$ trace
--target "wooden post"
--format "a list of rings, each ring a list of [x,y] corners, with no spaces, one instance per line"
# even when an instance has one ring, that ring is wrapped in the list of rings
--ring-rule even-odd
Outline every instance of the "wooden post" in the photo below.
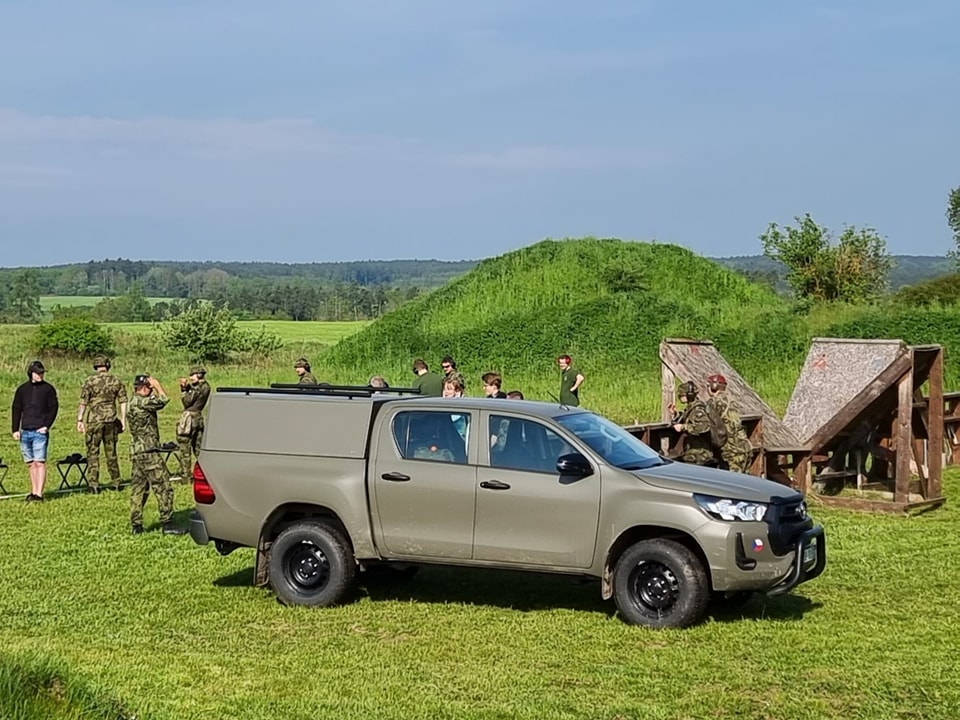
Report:
[[[676,377],[673,371],[665,362],[661,362],[661,387],[662,391],[661,408],[661,421],[668,422],[672,419],[672,415],[669,409],[669,406],[676,403]]]
[[[898,503],[909,503],[910,467],[910,462],[912,454],[912,423],[913,401],[913,366],[912,361],[910,368],[900,379],[898,385],[898,411],[895,429],[896,447],[896,467],[894,501]]]
[[[676,403],[676,378],[674,372],[663,360],[661,363],[661,388],[662,392],[661,407],[661,421],[668,422],[673,418],[669,406]],[[660,443],[660,454],[667,455],[670,449],[668,437],[665,434]]]
[[[928,466],[927,499],[940,497],[942,493],[942,470],[944,438],[943,362],[943,348],[937,350],[935,358],[931,366],[929,377],[930,394],[929,401],[928,434]]]

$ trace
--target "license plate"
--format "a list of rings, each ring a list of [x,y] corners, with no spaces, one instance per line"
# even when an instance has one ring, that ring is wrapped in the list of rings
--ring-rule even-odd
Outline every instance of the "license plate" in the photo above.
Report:
[[[803,549],[803,565],[807,566],[811,565],[815,563],[817,558],[817,549],[816,545],[809,545]]]

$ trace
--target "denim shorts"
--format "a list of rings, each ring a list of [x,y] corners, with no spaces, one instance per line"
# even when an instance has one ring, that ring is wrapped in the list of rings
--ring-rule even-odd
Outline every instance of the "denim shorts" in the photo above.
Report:
[[[46,461],[48,451],[49,433],[41,433],[36,430],[22,430],[20,440],[20,448],[25,462]]]

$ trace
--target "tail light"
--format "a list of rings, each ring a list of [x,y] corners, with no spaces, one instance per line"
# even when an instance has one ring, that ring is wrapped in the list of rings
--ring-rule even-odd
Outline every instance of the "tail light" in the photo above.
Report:
[[[193,479],[193,487],[194,499],[197,504],[212,504],[216,498],[215,492],[208,482],[202,469],[199,463],[195,463],[192,475]]]

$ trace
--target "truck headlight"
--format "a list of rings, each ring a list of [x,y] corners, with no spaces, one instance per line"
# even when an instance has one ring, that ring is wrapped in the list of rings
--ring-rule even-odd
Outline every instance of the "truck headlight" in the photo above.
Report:
[[[702,509],[714,518],[727,521],[750,521],[759,522],[763,520],[768,508],[768,504],[727,499],[704,495],[694,494],[693,498]]]

